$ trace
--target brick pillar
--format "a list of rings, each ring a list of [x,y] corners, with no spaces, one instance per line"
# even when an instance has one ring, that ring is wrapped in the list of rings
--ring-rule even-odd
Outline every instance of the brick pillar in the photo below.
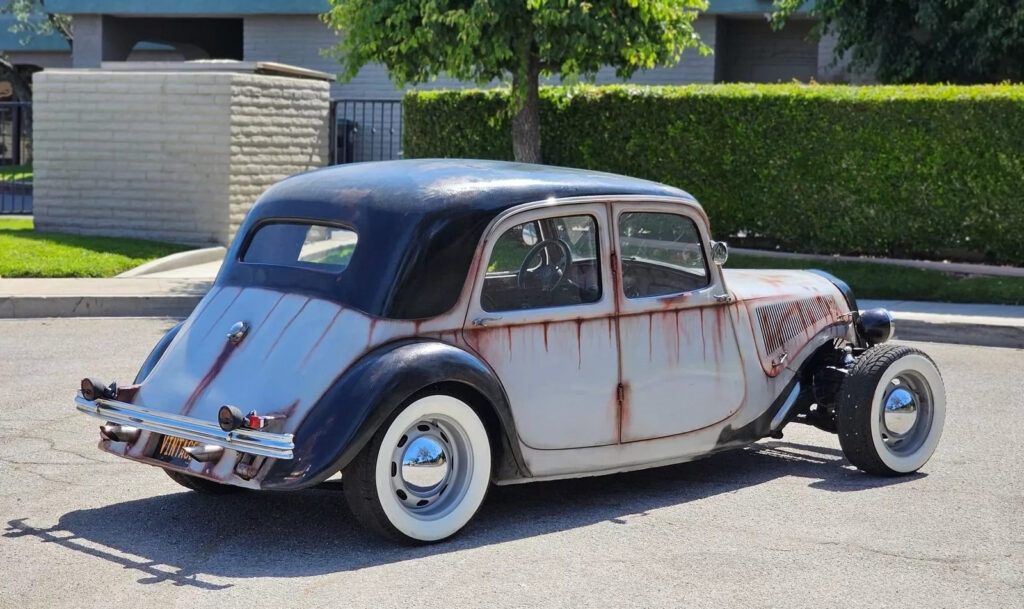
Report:
[[[228,244],[255,198],[273,183],[285,177],[325,165],[328,158],[329,83],[325,80],[235,71],[189,71],[186,64],[178,64],[180,71],[74,70],[45,70],[34,77],[34,212],[36,229],[71,233],[135,237],[196,245]]]

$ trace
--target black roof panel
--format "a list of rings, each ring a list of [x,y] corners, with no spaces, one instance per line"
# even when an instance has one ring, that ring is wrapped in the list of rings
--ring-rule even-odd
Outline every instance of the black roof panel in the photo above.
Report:
[[[519,204],[546,199],[593,195],[645,195],[693,199],[684,191],[658,183],[601,172],[539,165],[479,160],[425,159],[350,164],[330,167],[287,178],[268,189],[251,210],[238,234],[243,237],[257,223],[271,219],[298,218],[342,223],[353,227],[360,240],[348,268],[340,277],[320,278],[323,288],[316,289],[317,276],[295,281],[266,269],[258,274],[243,267],[259,266],[236,262],[243,238],[236,239],[228,258],[231,267],[219,280],[228,283],[266,283],[284,289],[301,283],[317,294],[377,316],[407,319],[430,317],[446,312],[457,300],[484,228],[500,213]]]

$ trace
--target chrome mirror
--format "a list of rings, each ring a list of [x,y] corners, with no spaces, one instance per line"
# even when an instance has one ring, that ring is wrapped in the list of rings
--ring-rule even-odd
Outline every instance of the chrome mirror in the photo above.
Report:
[[[725,264],[728,258],[729,253],[728,250],[728,246],[726,242],[718,241],[711,241],[711,247],[712,259],[714,263],[720,266]]]

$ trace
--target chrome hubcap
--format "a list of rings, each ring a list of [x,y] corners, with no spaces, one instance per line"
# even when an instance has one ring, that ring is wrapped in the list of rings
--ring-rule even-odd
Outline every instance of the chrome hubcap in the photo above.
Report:
[[[894,378],[889,382],[883,395],[879,418],[879,428],[886,447],[894,454],[905,455],[913,453],[923,445],[929,433],[933,414],[931,390],[926,380],[915,372],[908,371]]]
[[[407,511],[421,518],[429,519],[444,513],[462,497],[472,460],[467,442],[459,426],[446,420],[421,420],[409,427],[400,438],[392,453],[391,468],[391,490]]]
[[[408,443],[401,461],[401,475],[406,487],[415,494],[427,494],[434,490],[446,480],[450,471],[448,463],[449,459],[442,443],[432,436],[421,436]]]
[[[913,429],[917,416],[917,405],[913,394],[902,386],[891,391],[886,400],[884,410],[884,420],[885,428],[894,435],[904,435]]]

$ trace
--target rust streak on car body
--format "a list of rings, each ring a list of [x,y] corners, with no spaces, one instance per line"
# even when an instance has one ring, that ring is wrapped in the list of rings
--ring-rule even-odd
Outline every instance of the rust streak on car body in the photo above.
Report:
[[[265,359],[269,357],[273,353],[276,346],[291,325],[301,314],[311,301],[311,299],[307,297],[302,305],[291,319],[287,322],[266,352]]]
[[[258,330],[269,320],[271,316],[278,306],[283,300],[287,294],[282,292],[278,298],[260,322],[255,327],[251,332],[254,332]]]
[[[723,343],[725,339],[725,325],[732,306],[726,307],[723,306],[713,309],[715,316],[715,325],[716,339],[714,347],[714,353],[716,373],[720,370],[722,364],[721,359],[721,351],[720,347]]]
[[[368,325],[366,343],[364,350],[364,352],[369,349],[373,342],[373,335],[377,324],[379,320],[375,316],[369,319]]]
[[[648,314],[648,356],[649,362],[653,362],[653,341],[654,343],[653,335],[654,337],[653,328],[653,320],[654,318],[653,314]]]
[[[236,293],[229,303],[228,303],[220,314],[203,335],[203,340],[205,340],[216,327],[231,308],[231,307],[241,295],[243,291],[242,289],[236,289]]]
[[[679,364],[682,345],[680,338],[678,313],[675,311],[657,313],[661,321],[661,329],[664,335],[666,356],[668,365],[675,366]],[[674,328],[674,331],[670,331],[670,322]],[[652,318],[656,313],[651,313]]]
[[[618,440],[622,443],[622,438],[623,430],[628,428],[630,421],[630,399],[631,387],[629,381],[625,381],[616,386],[616,391],[613,397],[612,403],[617,410],[618,432]]]
[[[220,372],[232,355],[236,352],[239,344],[227,341],[215,360],[204,376],[202,377],[185,402],[180,412],[185,415],[190,414],[201,394],[205,391]]]
[[[582,369],[582,326],[585,320],[581,318],[576,318],[575,322],[576,324],[577,350],[578,348],[578,369]]]
[[[684,292],[682,293],[668,296],[660,298],[659,301],[663,309],[674,309],[683,306],[691,297],[691,292]]]
[[[707,349],[707,343],[705,334],[704,315],[704,309],[702,306],[699,310],[700,314],[701,342],[702,340],[702,353],[706,361],[707,355],[706,353]]]
[[[344,308],[339,308],[330,321],[310,348],[300,363],[300,366],[306,363],[311,356],[315,352],[317,348],[333,327],[340,316],[345,310]]]

